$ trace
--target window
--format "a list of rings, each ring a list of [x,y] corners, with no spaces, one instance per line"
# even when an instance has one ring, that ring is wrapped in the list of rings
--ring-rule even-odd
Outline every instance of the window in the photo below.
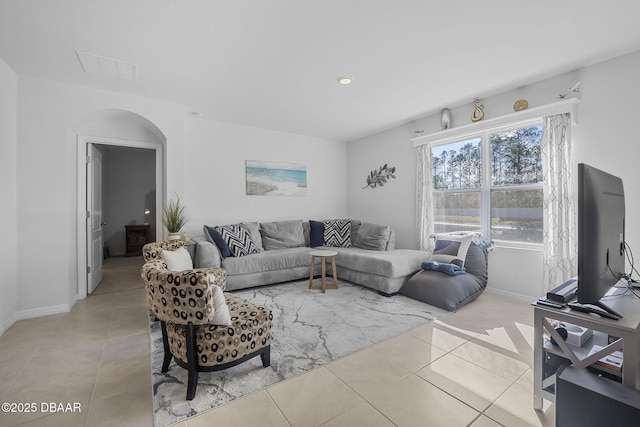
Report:
[[[542,123],[534,122],[522,126],[489,130],[470,138],[433,145],[431,150],[432,162],[434,219],[436,232],[445,232],[458,230],[481,231],[495,241],[519,244],[541,244],[543,237],[543,212],[542,167],[540,144],[542,136]]]

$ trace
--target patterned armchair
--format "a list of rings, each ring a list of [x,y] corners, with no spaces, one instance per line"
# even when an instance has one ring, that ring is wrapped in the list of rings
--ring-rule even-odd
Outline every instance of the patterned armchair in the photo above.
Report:
[[[145,283],[151,309],[157,318],[161,321],[164,351],[164,359],[161,373],[167,372],[172,359],[180,366],[188,371],[187,400],[194,399],[199,372],[223,370],[260,355],[264,367],[270,366],[270,346],[272,338],[272,311],[268,308],[259,306],[228,293],[223,293],[231,318],[231,326],[210,324],[215,315],[213,286],[217,286],[224,290],[226,283],[226,271],[219,268],[209,268],[180,271],[169,270],[161,258],[161,249],[174,250],[184,245],[184,240],[163,241],[144,245],[143,252],[146,262],[142,268],[141,275]]]

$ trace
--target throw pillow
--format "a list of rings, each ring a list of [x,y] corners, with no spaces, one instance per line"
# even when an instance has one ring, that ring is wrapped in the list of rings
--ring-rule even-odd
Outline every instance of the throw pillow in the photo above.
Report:
[[[454,264],[461,268],[464,266],[466,255],[472,240],[472,236],[465,236],[446,234],[437,234],[435,245],[431,260],[446,263]]]
[[[266,222],[260,224],[260,232],[262,236],[263,245],[265,250],[279,249],[299,247],[305,246],[305,241],[302,223],[302,220],[290,220],[288,221]]]
[[[225,299],[224,294],[221,288],[213,284],[213,295],[214,315],[209,323],[214,325],[218,325],[231,326],[231,321],[230,312]]]
[[[221,235],[223,239],[227,244],[232,255],[236,257],[245,256],[251,254],[258,253],[257,249],[250,237],[247,228],[241,224],[232,225],[218,226],[214,227]]]
[[[214,227],[205,226],[207,236],[209,241],[217,246],[220,252],[222,259],[232,256],[230,249],[227,243],[222,236],[218,230]]]
[[[310,228],[310,247],[316,247],[324,245],[324,230],[325,230],[323,222],[317,221],[309,220]]]
[[[366,222],[363,222],[359,228],[355,239],[354,246],[361,248],[370,250],[385,251],[386,249],[390,234],[390,227],[386,225],[375,224]]]
[[[191,257],[188,251],[183,247],[181,247],[173,251],[162,250],[162,260],[167,264],[167,268],[174,271],[181,271],[193,269],[193,265]]]
[[[350,219],[341,219],[339,220],[331,220],[323,221],[324,227],[324,242],[325,246],[340,247],[351,247],[351,234]]]

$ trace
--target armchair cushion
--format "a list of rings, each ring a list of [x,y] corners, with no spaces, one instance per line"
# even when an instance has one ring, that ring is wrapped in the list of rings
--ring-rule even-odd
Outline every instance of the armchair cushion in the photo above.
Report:
[[[196,344],[198,365],[204,367],[230,363],[252,353],[257,350],[270,344],[272,339],[272,326],[273,314],[269,308],[259,306],[228,293],[223,293],[231,315],[231,325],[226,327],[212,324],[197,326],[196,331]],[[179,324],[167,323],[167,330],[171,352],[175,357],[187,364],[185,327]]]

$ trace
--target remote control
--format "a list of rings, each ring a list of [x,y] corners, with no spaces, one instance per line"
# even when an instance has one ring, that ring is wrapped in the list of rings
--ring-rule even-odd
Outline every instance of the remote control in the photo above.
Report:
[[[537,300],[536,304],[550,307],[559,309],[564,307],[565,305],[566,304],[554,301],[544,298],[541,298]]]

